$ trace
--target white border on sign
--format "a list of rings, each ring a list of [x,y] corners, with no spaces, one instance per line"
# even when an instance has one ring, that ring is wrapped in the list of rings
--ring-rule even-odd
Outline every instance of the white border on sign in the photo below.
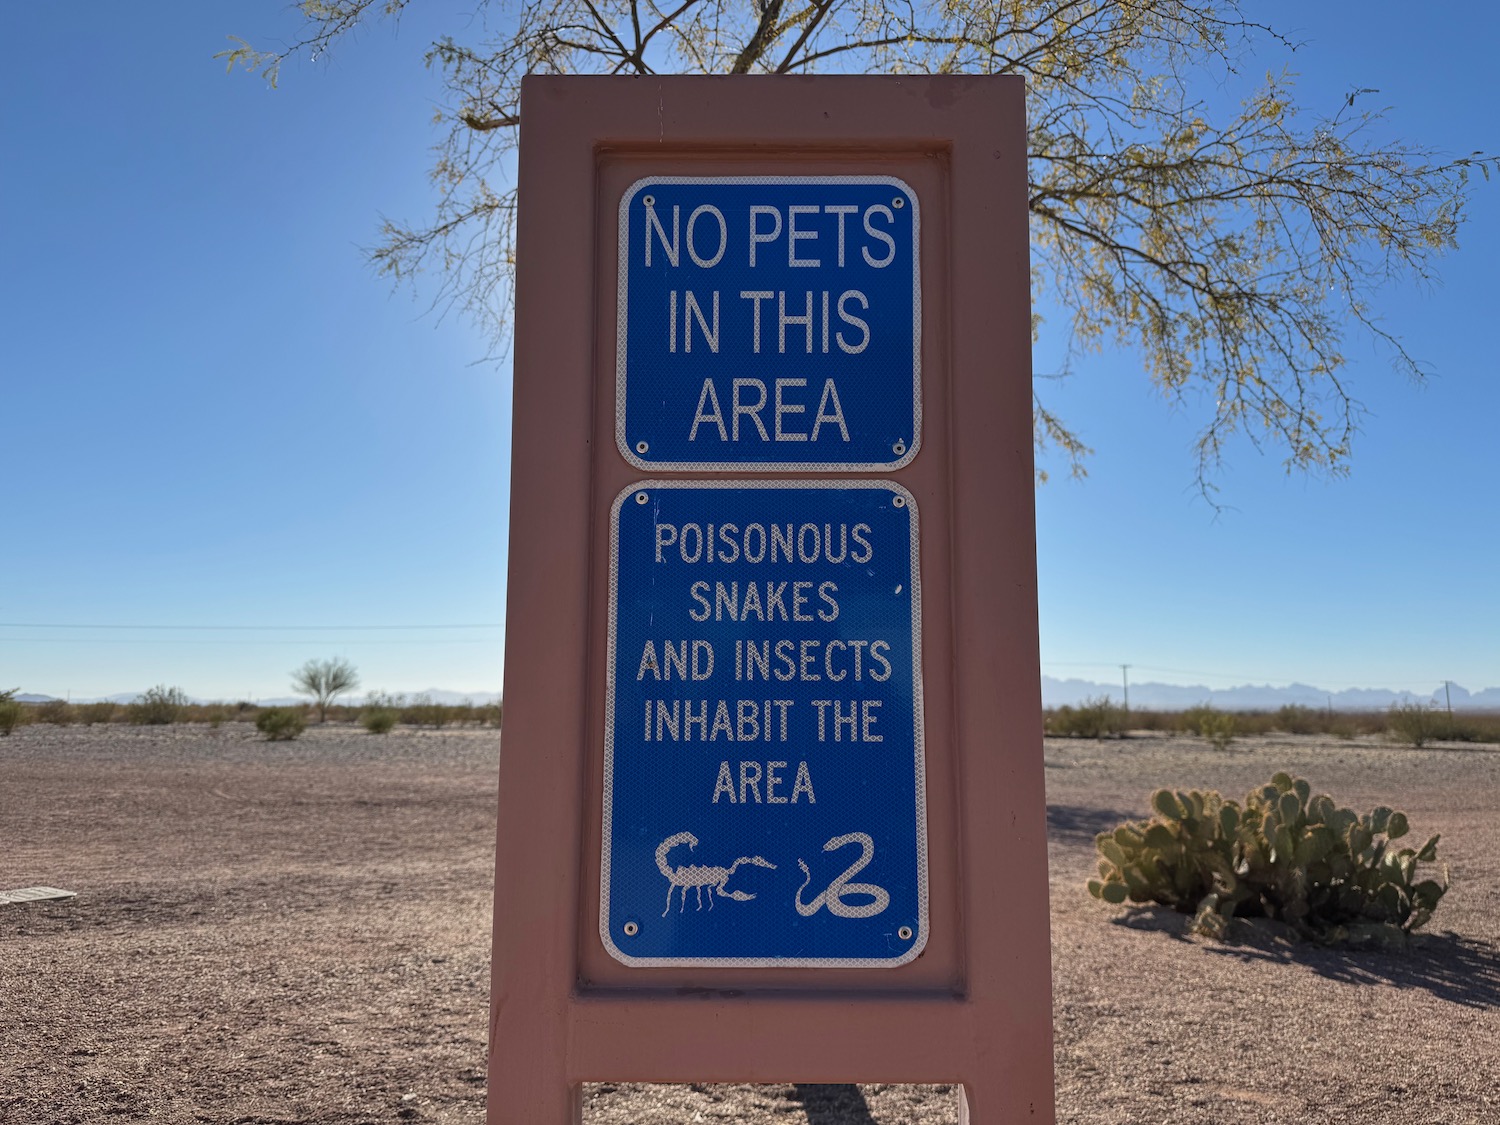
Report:
[[[616,960],[628,966],[650,968],[691,967],[782,968],[895,968],[913,961],[924,949],[928,939],[928,846],[925,781],[925,725],[923,693],[918,515],[915,497],[901,485],[888,480],[643,480],[626,487],[612,502],[610,530],[610,582],[607,655],[604,768],[602,798],[602,839],[599,934],[606,951]],[[683,489],[883,489],[905,499],[910,521],[910,558],[916,844],[918,875],[918,924],[910,948],[897,958],[663,958],[634,956],[618,948],[610,929],[610,877],[612,826],[615,680],[619,557],[619,514],[624,503],[642,490]]]
[[[920,206],[916,192],[900,178],[885,176],[808,176],[679,177],[656,176],[636,180],[622,196],[618,213],[617,353],[616,360],[616,438],[618,451],[633,466],[644,471],[756,472],[761,471],[813,472],[818,471],[849,472],[895,471],[910,463],[920,449],[922,430],[921,362]],[[781,184],[804,185],[884,184],[900,190],[910,202],[912,227],[913,401],[913,432],[905,454],[889,462],[771,462],[700,461],[676,462],[642,460],[628,443],[626,433],[627,301],[630,203],[641,189],[653,184]]]

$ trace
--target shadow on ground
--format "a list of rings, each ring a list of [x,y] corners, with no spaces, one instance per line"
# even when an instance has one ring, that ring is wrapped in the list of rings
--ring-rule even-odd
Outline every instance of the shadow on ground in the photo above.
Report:
[[[1229,944],[1217,944],[1202,938],[1200,947],[1216,955],[1244,960],[1298,965],[1324,978],[1350,984],[1378,985],[1426,991],[1438,999],[1474,1009],[1500,1009],[1500,948],[1491,942],[1451,933],[1419,933],[1408,951],[1354,950],[1328,948],[1290,940],[1263,920],[1236,921]],[[1114,920],[1117,925],[1160,932],[1179,940],[1188,940],[1190,917],[1161,906],[1136,907]]]
[[[1113,829],[1122,823],[1139,818],[1136,814],[1086,806],[1047,804],[1047,824],[1049,840],[1062,844],[1092,844],[1096,835],[1101,832]]]
[[[1351,984],[1381,984],[1401,989],[1420,989],[1448,1002],[1476,1009],[1500,1009],[1500,948],[1489,942],[1450,933],[1419,935],[1411,951],[1399,952],[1337,950],[1270,940],[1259,936],[1235,946],[1217,947],[1213,951],[1247,960],[1263,960],[1299,964],[1325,978]]]
[[[809,1125],[875,1125],[865,1098],[856,1084],[799,1084],[793,1087],[792,1098],[802,1103]]]

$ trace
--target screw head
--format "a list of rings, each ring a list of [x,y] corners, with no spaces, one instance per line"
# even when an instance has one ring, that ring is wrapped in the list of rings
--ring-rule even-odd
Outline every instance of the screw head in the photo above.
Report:
[[[899,440],[893,444],[893,451],[898,457],[905,454],[907,447],[905,441]]]
[[[898,495],[892,498],[893,507],[902,508],[906,505],[906,499],[902,496]]]
[[[893,206],[895,209],[899,209],[903,208],[905,202],[904,197],[899,196],[893,199]]]
[[[898,931],[898,937],[904,941],[911,940],[914,934],[913,928],[906,926],[901,926]]]
[[[633,921],[629,921],[624,924],[623,929],[624,934],[630,937],[636,936],[639,932],[639,927],[637,923]]]
[[[637,442],[635,448],[637,453],[643,455],[647,453],[649,449],[649,443],[643,440]]]
[[[645,505],[648,501],[648,495],[644,490],[636,494],[635,498],[638,505]]]
[[[642,202],[647,207],[653,207],[655,202],[654,196],[648,194],[643,197]]]

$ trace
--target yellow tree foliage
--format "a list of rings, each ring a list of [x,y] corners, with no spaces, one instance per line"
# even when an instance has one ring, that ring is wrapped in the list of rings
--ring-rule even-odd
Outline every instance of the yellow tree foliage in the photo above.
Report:
[[[1299,112],[1289,74],[1270,74],[1236,105],[1212,106],[1193,91],[1217,89],[1260,49],[1291,50],[1292,43],[1248,17],[1240,0],[666,0],[478,0],[460,33],[431,44],[427,63],[442,70],[451,99],[431,175],[440,192],[436,212],[414,225],[387,222],[371,255],[378,268],[398,280],[432,268],[444,277],[439,302],[461,305],[500,335],[508,322],[515,199],[508,156],[516,143],[521,78],[528,73],[950,73],[1023,75],[1028,83],[1030,194],[1035,297],[1066,312],[1072,348],[1131,347],[1168,400],[1208,404],[1196,446],[1196,480],[1208,493],[1228,440],[1237,433],[1279,451],[1289,469],[1344,472],[1362,408],[1345,381],[1344,340],[1350,329],[1378,337],[1413,378],[1423,375],[1416,362],[1369,311],[1372,292],[1395,276],[1430,277],[1434,258],[1454,246],[1472,169],[1490,175],[1493,157],[1445,159],[1423,146],[1376,139],[1379,112],[1360,107],[1367,90],[1353,92],[1327,117]],[[412,0],[303,0],[304,36],[285,51],[263,52],[242,41],[220,57],[275,79],[283,61],[299,53],[321,55],[366,21],[396,18]],[[1089,450],[1038,397],[1034,415],[1037,445],[1059,447],[1077,473]]]

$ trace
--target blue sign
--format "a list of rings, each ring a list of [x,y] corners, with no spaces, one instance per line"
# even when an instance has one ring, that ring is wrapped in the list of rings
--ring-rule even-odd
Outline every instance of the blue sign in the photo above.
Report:
[[[885,481],[646,481],[624,490],[613,507],[600,936],[613,957],[631,966],[896,966],[915,958],[927,939],[927,887],[917,514],[909,492]]]
[[[917,196],[904,182],[890,177],[648,178],[635,183],[620,201],[616,428],[622,455],[637,468],[699,471],[814,470],[887,471],[908,463],[920,443],[920,339],[919,220]]]

